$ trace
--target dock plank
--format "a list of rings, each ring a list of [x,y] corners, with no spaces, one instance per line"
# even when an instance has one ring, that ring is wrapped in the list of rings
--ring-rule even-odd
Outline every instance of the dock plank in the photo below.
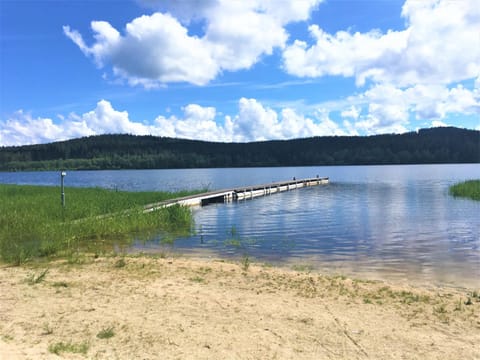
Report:
[[[305,187],[327,184],[329,183],[329,177],[314,177],[316,178],[296,179],[255,185],[214,191],[178,198],[146,205],[143,211],[148,212],[175,205],[190,206],[202,206],[214,203],[252,199],[258,197]]]

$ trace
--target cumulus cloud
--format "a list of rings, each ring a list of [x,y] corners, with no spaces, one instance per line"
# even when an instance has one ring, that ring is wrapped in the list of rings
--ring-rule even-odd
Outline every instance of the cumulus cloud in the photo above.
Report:
[[[156,13],[150,16],[143,16],[134,20],[126,26],[126,34],[123,36],[107,22],[101,22],[95,21],[90,24],[95,34],[95,43],[89,47],[85,43],[81,35],[67,26],[64,27],[64,32],[87,56],[91,56],[100,68],[106,63],[112,63],[114,73],[120,77],[128,80],[130,84],[135,85],[139,84],[148,87],[170,82],[188,82],[199,85],[204,84],[216,76],[220,69],[213,59],[210,52],[200,39],[194,36],[189,36],[186,29],[174,18],[168,14]]]
[[[113,108],[110,102],[105,100],[99,101],[94,109],[83,114],[70,114],[66,116],[59,116],[57,121],[47,118],[34,118],[29,114],[19,110],[10,118],[5,121],[0,121],[0,146],[6,146],[45,143],[92,135],[122,133],[138,135],[150,135],[212,141],[235,142],[261,141],[275,139],[286,139],[315,136],[330,135],[346,135],[345,131],[329,117],[329,113],[321,109],[312,117],[305,116],[290,108],[284,108],[278,111],[265,106],[255,99],[241,98],[238,103],[238,113],[234,115],[227,115],[220,119],[214,107],[203,107],[197,104],[190,104],[184,107],[182,116],[165,116],[161,115],[149,123],[139,122],[131,119],[127,111],[119,111]]]
[[[443,122],[438,120],[434,120],[433,122],[432,120],[431,126],[434,127],[445,127],[449,126],[447,124]]]
[[[369,79],[377,83],[390,83],[400,87],[410,86],[418,84],[446,84],[476,77],[480,71],[480,38],[478,34],[480,23],[480,8],[476,0],[449,1],[445,0],[407,0],[401,10],[407,27],[402,31],[389,31],[385,33],[375,30],[365,33],[342,31],[332,34],[326,33],[317,25],[310,25],[309,30],[314,42],[311,46],[303,40],[296,40],[285,48],[283,55],[284,67],[288,73],[303,77],[318,77],[326,75],[339,75],[349,77],[355,77],[358,85],[362,85]]]
[[[480,115],[480,89],[469,90],[460,84],[451,88],[434,85],[428,86],[420,85],[400,90],[393,85],[379,84],[359,95],[350,97],[341,110],[334,111],[318,105],[306,115],[291,107],[271,108],[252,98],[239,98],[236,114],[225,115],[218,113],[216,108],[194,104],[189,104],[182,108],[182,115],[160,115],[151,121],[134,121],[127,111],[116,110],[108,100],[100,100],[93,110],[80,114],[72,113],[66,116],[59,115],[57,119],[34,117],[30,114],[20,110],[4,121],[0,120],[0,146],[18,145],[43,143],[93,135],[121,133],[228,142],[242,142],[299,138],[315,136],[369,135],[383,133],[402,133],[408,131],[412,121],[426,121],[432,126],[443,126],[450,121],[448,115],[455,114]],[[343,121],[331,117],[332,112],[336,112]],[[345,105],[351,102],[357,105]]]
[[[319,111],[317,115],[311,118],[298,113],[290,108],[284,108],[278,111],[265,106],[256,99],[241,98],[238,103],[238,113],[234,115],[225,115],[223,120],[216,118],[216,112],[214,108],[192,104],[185,107],[183,118],[158,116],[155,122],[158,135],[183,138],[230,142],[239,142],[260,141],[276,139],[287,139],[326,135],[342,135],[347,134],[334,121],[330,119],[327,112]]]
[[[57,141],[84,136],[93,135],[94,131],[87,126],[81,119],[72,119],[64,123],[57,124],[50,118],[33,118],[29,113],[19,110],[13,114],[10,118],[5,121],[0,121],[0,146],[10,146],[43,143],[50,142],[54,140]]]
[[[359,117],[362,109],[356,106],[352,105],[347,109],[343,110],[341,113],[342,118],[349,118],[355,120],[357,120]]]
[[[174,82],[186,82],[198,85],[203,85],[214,79],[221,71],[233,71],[250,68],[264,55],[272,54],[274,48],[283,48],[288,38],[285,25],[293,21],[306,20],[312,10],[321,0],[284,1],[280,7],[275,1],[248,0],[244,1],[216,0],[200,1],[196,0],[180,1],[143,0],[141,2],[160,11],[153,14],[138,17],[126,25],[123,35],[109,23],[104,21],[91,21],[91,28],[94,34],[94,44],[88,45],[81,34],[68,26],[63,27],[65,35],[73,41],[85,55],[91,57],[100,68],[110,63],[114,73],[131,84],[152,87]],[[188,25],[192,21],[203,21],[204,34],[190,35]]]
[[[387,133],[398,133],[405,132],[412,121],[427,121],[434,126],[441,124],[452,115],[476,115],[480,118],[480,91],[476,88],[471,90],[466,88],[460,83],[450,87],[443,85],[417,85],[401,89],[389,84],[376,84],[362,94],[350,97],[348,100],[358,105],[345,109],[341,112],[341,116],[345,119],[344,126],[352,132],[357,131],[364,134]]]

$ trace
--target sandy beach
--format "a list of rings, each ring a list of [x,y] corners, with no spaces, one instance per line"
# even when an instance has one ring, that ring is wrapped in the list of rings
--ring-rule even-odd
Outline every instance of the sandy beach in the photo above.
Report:
[[[297,271],[244,262],[237,263],[170,256],[162,258],[140,257],[91,258],[74,262],[62,261],[17,267],[0,266],[0,359],[184,359],[480,359],[480,296],[477,289],[429,288],[414,287],[380,281],[360,280],[308,271]]]

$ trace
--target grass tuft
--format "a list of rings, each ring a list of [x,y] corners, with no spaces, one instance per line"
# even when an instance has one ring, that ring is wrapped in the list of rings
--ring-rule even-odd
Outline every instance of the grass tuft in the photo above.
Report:
[[[111,338],[115,335],[114,328],[112,327],[107,327],[109,328],[102,329],[96,336],[97,338],[102,339],[107,339]]]
[[[242,267],[243,271],[247,272],[249,268],[251,263],[250,259],[248,255],[244,255],[242,259]]]
[[[126,262],[124,258],[121,258],[117,260],[114,265],[115,268],[122,268],[126,266]]]
[[[195,276],[195,277],[190,278],[190,281],[198,283],[205,283],[205,279],[199,276]]]
[[[57,281],[59,282],[55,282],[51,285],[54,287],[58,287],[56,288],[62,287],[67,288],[69,286],[67,282],[63,281]]]
[[[38,284],[45,280],[46,274],[48,273],[49,269],[47,268],[38,275],[38,276],[35,274],[34,273],[29,275],[26,280],[27,284],[32,285]]]
[[[90,345],[86,342],[78,343],[66,342],[68,343],[61,342],[57,342],[59,343],[51,344],[48,348],[49,352],[59,355],[62,353],[73,353],[86,355],[88,351]]]
[[[51,335],[53,332],[53,330],[48,323],[45,323],[43,326],[43,330],[41,334],[42,335]]]
[[[314,267],[312,265],[308,264],[296,264],[292,266],[292,270],[299,272],[305,272],[309,273],[313,271],[314,269]]]

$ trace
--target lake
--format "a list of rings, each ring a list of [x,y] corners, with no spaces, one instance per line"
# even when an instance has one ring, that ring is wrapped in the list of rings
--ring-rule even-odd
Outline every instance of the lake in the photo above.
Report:
[[[447,187],[456,182],[480,177],[480,164],[455,165],[348,166],[314,167],[154,170],[90,171],[69,171],[65,179],[66,185],[84,187],[96,186],[136,191],[147,190],[173,190],[207,188],[212,190],[320,175],[330,177],[330,184],[301,189],[246,201],[212,205],[193,209],[195,221],[193,235],[175,240],[173,244],[165,244],[162,233],[147,242],[136,241],[130,251],[154,252],[172,248],[182,253],[206,257],[247,257],[259,262],[301,267],[346,274],[350,276],[393,279],[426,284],[448,284],[456,286],[480,286],[480,202],[450,197]],[[58,185],[60,176],[55,172],[24,172],[20,173],[0,173],[0,183]]]

